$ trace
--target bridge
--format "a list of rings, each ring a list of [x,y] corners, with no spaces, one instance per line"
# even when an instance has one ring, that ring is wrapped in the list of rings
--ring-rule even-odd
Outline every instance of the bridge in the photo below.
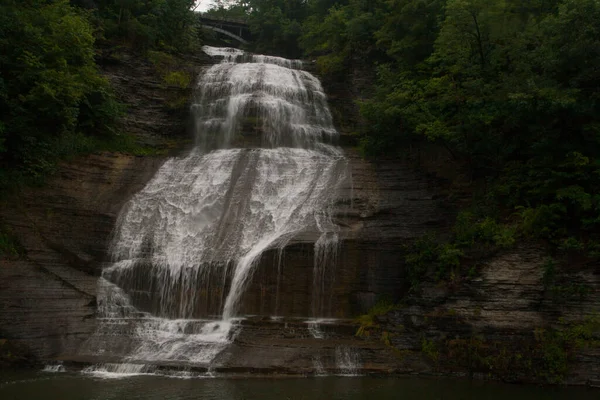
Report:
[[[198,19],[202,27],[223,34],[236,40],[246,45],[251,38],[250,30],[248,25],[245,20],[241,19],[227,18],[219,18],[212,16],[207,16],[200,14]]]

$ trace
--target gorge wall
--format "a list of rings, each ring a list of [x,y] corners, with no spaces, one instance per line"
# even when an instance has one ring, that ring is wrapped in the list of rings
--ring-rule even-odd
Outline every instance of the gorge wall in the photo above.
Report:
[[[2,259],[0,302],[0,334],[11,341],[25,344],[38,357],[46,359],[73,352],[95,328],[96,284],[99,271],[107,260],[107,247],[119,210],[128,199],[145,185],[164,160],[164,156],[132,156],[115,153],[101,153],[64,163],[44,188],[26,188],[4,202],[0,216],[24,248],[24,255],[17,259]],[[339,265],[336,269],[329,309],[332,316],[342,318],[353,317],[368,310],[382,293],[398,299],[404,286],[400,242],[420,235],[432,226],[445,225],[445,213],[434,198],[434,187],[428,179],[395,160],[383,160],[376,164],[365,161],[352,148],[346,148],[354,179],[337,206],[336,220],[343,228]],[[128,107],[124,128],[140,137],[142,142],[153,144],[186,143],[186,118],[166,105],[177,89],[164,87],[153,65],[137,57],[124,54],[104,60],[103,69]],[[298,242],[285,250],[282,266],[279,312],[285,315],[307,317],[310,313],[313,247]],[[242,302],[242,313],[268,315],[275,314],[275,275],[269,271],[273,266],[268,253],[263,258],[253,281]],[[199,71],[208,60],[199,58],[193,60]]]
[[[78,342],[94,329],[95,289],[98,271],[107,260],[107,245],[118,213],[123,204],[147,182],[165,159],[160,156],[135,157],[116,153],[102,153],[64,163],[44,188],[26,188],[4,202],[0,216],[22,244],[25,255],[17,259],[3,259],[0,319],[2,337],[25,342],[39,357],[46,358],[77,348]],[[345,230],[331,308],[333,316],[351,317],[367,310],[379,294],[384,293],[397,297],[403,283],[397,242],[420,235],[432,224],[443,224],[444,214],[440,210],[430,183],[427,179],[393,160],[386,160],[375,165],[365,161],[351,149],[347,149],[352,165],[353,187],[347,189],[353,196],[340,202],[336,217]],[[165,105],[175,89],[164,87],[151,64],[135,56],[122,55],[104,61],[103,69],[128,107],[123,129],[135,134],[147,143],[186,142],[186,118]],[[308,316],[312,270],[306,260],[312,260],[312,247],[298,244],[285,251],[281,295],[282,312],[289,315]],[[266,299],[272,298],[273,274],[268,273],[271,264],[266,256],[243,302],[247,306],[241,311],[250,314],[269,314],[274,312]],[[200,69],[206,59],[193,60]]]
[[[27,187],[3,199],[0,215],[1,222],[8,226],[23,248],[23,255],[15,259],[7,258],[0,260],[0,337],[7,339],[9,343],[22,344],[32,355],[44,359],[54,357],[66,351],[73,351],[95,330],[96,288],[99,271],[107,258],[107,248],[117,215],[125,202],[146,184],[164,160],[164,156],[139,157],[107,152],[83,157],[63,164],[42,188]],[[125,53],[118,57],[108,56],[102,59],[102,69],[129,110],[123,122],[123,130],[136,135],[142,143],[169,146],[174,142],[186,141],[187,106],[182,112],[167,105],[172,96],[189,95],[190,89],[165,87],[154,65],[141,57]],[[206,58],[196,60],[198,72]]]
[[[355,337],[357,325],[348,321],[329,327],[320,327],[328,341],[320,340],[299,317],[309,317],[311,307],[313,246],[299,241],[285,248],[279,280],[274,272],[276,254],[265,253],[242,300],[241,314],[257,315],[242,323],[244,332],[222,356],[218,367],[225,371],[254,372],[314,373],[317,356],[325,371],[332,371],[345,350],[352,347],[358,352],[364,372],[490,374],[475,358],[467,359],[456,353],[497,357],[503,351],[516,354],[536,343],[536,331],[557,325],[560,318],[579,323],[600,313],[598,269],[570,276],[591,288],[587,296],[557,303],[550,299],[542,283],[544,251],[534,246],[524,246],[492,257],[474,278],[447,285],[424,281],[422,293],[409,296],[405,306],[379,318],[368,336]],[[0,260],[0,337],[23,347],[40,360],[55,359],[74,352],[96,329],[96,286],[100,268],[107,262],[107,247],[118,213],[124,203],[147,183],[166,158],[162,156],[139,157],[103,152],[65,163],[44,188],[26,188],[3,202],[0,218],[11,229],[25,250],[20,258]],[[331,292],[327,305],[331,318],[351,318],[367,312],[383,295],[397,302],[408,290],[402,245],[432,230],[443,233],[449,229],[453,215],[439,181],[398,159],[364,160],[352,146],[352,140],[341,139],[352,170],[352,183],[336,202],[335,220],[342,229],[338,262],[329,281]],[[165,104],[178,89],[164,87],[151,64],[129,56],[109,62],[103,68],[129,107],[124,126],[150,144],[181,148],[186,142],[186,117]],[[593,346],[572,350],[567,383],[599,384],[598,348]],[[523,367],[520,373],[496,377],[518,381],[544,380]],[[546,362],[544,354],[531,350],[534,362]],[[210,60],[200,58],[193,60],[199,71]],[[285,322],[267,318],[275,314],[290,317]],[[517,366],[517,360],[505,361],[505,370]],[[342,95],[336,100],[347,103],[352,94]]]

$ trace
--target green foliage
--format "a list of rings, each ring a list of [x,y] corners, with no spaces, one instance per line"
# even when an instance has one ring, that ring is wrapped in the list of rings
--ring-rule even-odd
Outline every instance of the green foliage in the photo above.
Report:
[[[376,316],[381,316],[385,315],[391,311],[398,309],[398,305],[395,304],[390,300],[386,298],[381,298],[369,311],[369,315]]]
[[[586,318],[584,320],[578,323],[570,323],[562,319],[559,321],[560,327],[558,331],[558,335],[561,340],[576,348],[594,348],[600,346],[600,318],[597,314]]]
[[[249,7],[249,3],[245,1],[233,2],[226,0],[214,0],[212,7],[203,13],[203,15],[209,17],[217,19],[231,19],[244,20],[248,17]]]
[[[600,330],[600,320],[597,316],[589,317],[579,323],[570,323],[560,319],[557,329],[536,329],[534,333],[538,351],[541,362],[538,368],[535,368],[534,373],[545,380],[549,383],[561,383],[564,379],[569,370],[569,365],[574,351],[581,348],[596,347],[600,344],[598,337]]]
[[[370,65],[380,59],[384,52],[377,48],[375,35],[388,8],[388,4],[383,1],[366,2],[362,0],[350,0],[346,2],[318,1],[310,4],[310,13],[304,22],[300,42],[303,49],[306,54],[317,59],[317,65],[320,73],[331,79],[340,80],[340,75],[350,68]],[[329,5],[330,7],[325,13],[325,7]]]
[[[0,258],[17,258],[24,254],[24,250],[16,237],[10,229],[10,228],[0,222]]]
[[[192,81],[192,77],[187,72],[181,71],[174,71],[167,74],[164,79],[167,85],[176,86],[181,89],[184,89],[188,87]]]
[[[476,273],[476,269],[474,264],[468,270],[461,267],[464,260],[471,257],[471,253],[483,249],[485,254],[489,254],[493,250],[509,248],[515,244],[519,235],[518,226],[498,223],[490,217],[477,217],[475,213],[468,211],[463,211],[458,214],[453,230],[454,234],[447,243],[440,243],[433,235],[426,235],[420,238],[406,248],[407,252],[405,259],[410,283],[412,288],[416,288],[426,277],[433,277],[437,280],[443,280],[449,278],[453,280],[465,274],[472,278]]]
[[[417,240],[407,248],[407,253],[405,260],[407,267],[409,281],[412,288],[416,288],[427,275],[432,275],[438,280],[445,279],[449,277],[455,276],[455,272],[460,266],[464,253],[456,244],[448,243],[441,244],[436,241],[435,237],[429,235],[425,235]]]
[[[422,1],[403,0],[388,2],[389,10],[387,16],[382,20],[381,24],[375,34],[377,41],[377,46],[385,50],[395,63],[399,63],[408,67],[413,67],[423,62],[433,51],[433,44],[439,29],[439,20],[442,14],[445,1],[437,0]]]
[[[475,373],[482,373],[505,380],[519,380],[524,377],[528,379],[535,377],[544,382],[554,384],[562,383],[568,374],[572,363],[575,359],[578,350],[586,348],[597,348],[600,344],[599,336],[600,332],[600,320],[596,315],[577,322],[557,321],[554,327],[538,328],[533,331],[531,337],[523,340],[515,339],[511,342],[488,340],[483,335],[456,337],[452,339],[436,341],[423,339],[421,345],[423,353],[438,364],[462,368],[472,376]]]
[[[177,62],[174,56],[163,51],[149,50],[147,53],[147,57],[150,62],[156,67],[159,72],[163,72],[170,70]]]
[[[182,89],[188,88],[191,82],[192,78],[190,74],[181,68],[189,67],[186,65],[182,65],[173,55],[160,51],[148,51],[148,57],[162,77],[163,81],[166,85],[178,87]]]
[[[121,42],[141,49],[162,48],[170,51],[191,49],[197,42],[195,35],[195,17],[190,8],[195,2],[191,0],[153,0],[149,1],[131,0],[124,1],[100,0],[94,2],[59,0],[29,0],[25,1],[7,0],[0,5],[0,110],[2,117],[0,124],[0,190],[26,183],[39,183],[54,171],[58,162],[73,155],[110,148],[135,153],[154,153],[154,149],[139,148],[131,137],[117,133],[117,122],[124,111],[123,106],[117,101],[107,80],[99,74],[95,61],[97,39],[103,44]],[[191,78],[184,72],[170,70],[164,73],[165,84],[181,87],[188,85]]]
[[[565,284],[560,284],[554,285],[550,288],[553,301],[557,303],[563,303],[569,301],[581,301],[588,297],[587,296],[593,292],[593,290],[590,286],[583,284],[563,283]]]
[[[188,51],[194,49],[198,44],[198,35],[196,31],[196,16],[192,10],[195,4],[195,0],[125,0],[97,0],[94,11],[105,39],[111,41],[119,41],[139,49],[146,50],[155,48],[174,49],[181,51]]]
[[[157,71],[161,76],[164,86],[175,87],[182,90],[178,93],[171,93],[167,101],[167,106],[172,109],[180,109],[186,106],[190,100],[191,90],[183,90],[191,87],[192,77],[189,71],[193,70],[193,67],[170,54],[162,51],[148,51],[148,58],[153,64]]]
[[[470,247],[476,244],[492,245],[501,248],[509,248],[515,244],[517,236],[517,229],[513,226],[498,223],[490,217],[485,217],[481,219],[477,219],[474,214],[468,211],[463,211],[458,214],[454,229],[456,244],[462,247]]]
[[[228,6],[218,5],[213,12],[214,15],[226,17],[244,17],[249,24],[253,39],[250,50],[261,53],[279,55],[290,58],[299,58],[302,54],[298,42],[302,29],[302,24],[306,17],[308,8],[307,2],[299,0],[243,0]]]
[[[549,383],[561,383],[568,370],[568,354],[565,344],[560,335],[553,331],[548,331],[544,329],[536,329],[534,333],[540,350],[541,360],[541,365],[534,371],[537,376],[542,378]]]
[[[436,363],[439,361],[440,353],[437,345],[433,340],[429,340],[425,338],[423,338],[421,344],[421,349],[422,353],[428,357],[431,360]]]
[[[552,258],[548,258],[543,265],[543,273],[542,280],[545,290],[550,294],[553,301],[557,303],[562,303],[566,301],[584,300],[591,292],[592,288],[584,284],[571,283],[567,277],[560,277],[559,263]]]
[[[600,123],[600,72],[593,66],[600,63],[600,33],[597,22],[600,17],[600,3],[596,0],[561,0],[522,2],[511,0],[406,0],[365,2],[351,1],[314,2],[305,21],[301,44],[307,54],[316,57],[320,72],[336,79],[347,71],[367,66],[377,71],[377,83],[371,97],[358,101],[362,118],[360,146],[366,155],[393,154],[409,147],[433,143],[446,149],[476,182],[486,182],[489,197],[505,211],[516,210],[521,218],[519,225],[504,226],[497,218],[478,217],[471,229],[460,234],[459,245],[474,241],[502,248],[512,246],[518,234],[544,240],[565,253],[581,253],[597,257],[600,239]]]
[[[346,71],[345,59],[343,55],[335,54],[329,54],[318,58],[316,64],[319,72],[323,75],[331,77],[339,76]]]
[[[410,246],[408,253],[405,259],[407,266],[409,280],[412,288],[414,288],[418,286],[427,273],[430,267],[434,266],[438,258],[439,244],[437,244],[432,236],[425,236],[418,239],[415,243]]]
[[[94,60],[94,39],[93,30],[84,13],[69,5],[68,1],[32,1],[25,2],[5,1],[0,7],[0,106],[3,116],[0,132],[0,164],[3,170],[0,181],[6,181],[8,175],[19,175],[39,180],[52,171],[56,163],[79,143],[69,143],[73,136],[107,137],[113,134],[115,123],[121,112],[121,107],[115,99],[108,83],[98,72]]]
[[[379,327],[377,317],[383,316],[392,311],[398,309],[399,306],[387,299],[381,299],[367,312],[369,313],[357,317],[356,322],[360,324],[355,336],[362,337],[367,337],[371,335],[371,331]],[[382,332],[382,341],[386,341],[389,342],[390,336],[386,332]]]
[[[499,360],[503,363],[509,363],[513,360],[508,360],[508,356],[505,351],[501,351],[497,356],[491,354],[490,347],[483,337],[478,337],[473,336],[465,338],[448,340],[446,343],[447,349],[447,356],[451,363],[465,368],[472,377],[473,372],[492,370],[500,370]]]
[[[392,346],[391,340],[393,335],[389,332],[387,331],[383,331],[381,334],[380,341],[389,347],[393,347]]]
[[[551,258],[547,258],[543,265],[543,274],[542,281],[545,289],[552,288],[556,280],[557,268],[557,262]]]

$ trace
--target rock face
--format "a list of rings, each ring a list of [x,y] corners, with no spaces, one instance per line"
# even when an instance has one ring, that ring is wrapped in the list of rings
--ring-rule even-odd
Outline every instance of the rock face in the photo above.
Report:
[[[435,197],[436,183],[397,160],[381,160],[377,163],[367,162],[351,148],[345,148],[352,172],[352,185],[342,193],[337,205],[336,218],[341,230],[341,238],[336,265],[329,266],[326,282],[324,314],[318,315],[339,318],[354,317],[366,312],[383,296],[398,301],[408,288],[405,277],[403,244],[426,233],[430,229],[442,231],[448,226],[449,213]],[[242,312],[247,314],[301,316],[314,316],[311,308],[314,301],[313,272],[314,245],[310,244],[296,244],[286,247],[281,264],[276,263],[277,254],[268,253],[263,256],[251,286],[244,297]]]
[[[331,321],[318,324],[311,324],[301,319],[274,319],[268,318],[250,318],[242,322],[239,333],[233,343],[221,353],[215,363],[215,370],[226,372],[254,372],[296,375],[387,373],[393,372],[395,367],[395,355],[381,343],[365,341],[355,337],[356,325],[350,321]]]
[[[312,243],[291,243],[277,263],[278,254],[265,253],[242,300],[242,314],[257,315],[242,322],[233,344],[219,356],[216,371],[308,374],[365,372],[376,373],[432,373],[489,374],[492,365],[498,379],[544,381],[526,363],[550,363],[551,357],[542,330],[556,327],[560,317],[578,324],[600,313],[598,268],[589,268],[567,277],[569,282],[588,288],[586,296],[555,301],[542,283],[544,255],[541,249],[525,246],[489,259],[475,278],[443,285],[434,282],[424,283],[420,294],[409,296],[406,306],[374,321],[375,325],[356,337],[357,324],[348,319],[364,313],[383,295],[396,302],[408,291],[402,245],[432,230],[442,234],[449,229],[452,212],[444,203],[439,183],[407,164],[393,158],[367,162],[351,146],[351,139],[342,139],[352,171],[352,185],[341,194],[334,215],[342,231],[337,260],[326,272],[323,292],[315,293]],[[18,238],[26,252],[20,259],[0,259],[0,338],[25,347],[42,361],[73,353],[96,329],[96,284],[100,268],[107,262],[107,248],[121,205],[146,184],[165,159],[161,157],[138,157],[106,153],[92,155],[63,165],[45,188],[27,188],[2,204],[0,218]],[[180,142],[186,129],[186,117],[167,105],[178,92],[163,86],[150,63],[129,57],[118,62],[105,63],[104,69],[130,109],[124,126],[148,144]],[[563,348],[570,359],[566,382],[599,384],[598,347]],[[317,326],[305,323],[306,317],[313,316],[316,296],[320,296],[321,315],[342,319]],[[284,320],[269,317],[284,314]],[[350,107],[348,99],[337,99]],[[206,60],[194,60],[200,67]]]
[[[379,319],[381,330],[389,334],[391,345],[406,356],[399,364],[401,368],[424,373],[453,373],[477,375],[515,382],[559,382],[598,385],[600,374],[598,361],[600,338],[600,321],[597,316],[600,309],[600,286],[598,282],[598,269],[588,269],[571,274],[568,278],[569,284],[586,288],[586,295],[563,295],[556,298],[556,290],[545,288],[543,281],[545,256],[543,250],[534,246],[523,245],[509,252],[493,257],[484,264],[476,277],[449,284],[429,282],[423,284],[421,293],[409,296],[404,306]]]
[[[162,76],[161,69],[175,69],[191,76],[193,85],[194,78],[211,60],[207,57],[191,57],[187,60],[172,58],[168,66],[161,65],[160,60],[155,60],[154,64],[146,58],[125,52],[112,55],[108,54],[99,60],[104,74],[110,81],[120,101],[126,105],[126,112],[122,122],[123,131],[134,135],[140,144],[167,148],[173,146],[178,149],[177,143],[190,137],[186,134],[190,127],[189,108],[190,98],[193,92],[193,86],[185,88],[166,85]]]
[[[58,174],[43,188],[23,190],[3,205],[0,216],[5,224],[9,225],[27,254],[17,260],[0,260],[0,332],[3,337],[23,341],[37,356],[44,357],[55,355],[67,349],[72,350],[95,329],[96,285],[99,268],[106,259],[106,251],[111,231],[120,208],[125,201],[148,180],[161,163],[161,159],[136,157],[112,154],[98,154],[63,166]]]
[[[0,210],[0,220],[9,227],[24,249],[25,255],[17,259],[0,259],[0,337],[30,349],[32,355],[42,358],[51,358],[63,352],[73,352],[95,329],[96,297],[96,283],[103,262],[107,261],[107,250],[112,230],[121,207],[131,196],[143,187],[162,163],[164,157],[137,157],[111,153],[104,153],[83,157],[73,162],[65,163],[43,188],[27,188],[5,200]],[[163,87],[155,68],[148,62],[132,55],[124,55],[119,59],[104,60],[104,73],[114,85],[118,94],[129,110],[123,129],[138,136],[142,143],[155,145],[175,140],[181,142],[186,132],[186,119],[168,105],[170,99],[191,92],[187,89]]]
[[[0,216],[12,229],[26,251],[26,256],[16,260],[2,260],[0,303],[0,336],[25,342],[39,358],[51,358],[63,353],[74,353],[79,345],[95,328],[95,293],[97,276],[107,256],[110,234],[122,205],[149,180],[162,162],[161,157],[136,157],[106,153],[89,156],[64,165],[44,188],[26,189],[3,207]],[[434,189],[428,179],[395,160],[382,160],[376,164],[366,162],[349,147],[347,153],[351,163],[353,182],[340,199],[336,218],[343,229],[338,261],[328,272],[326,294],[322,308],[327,315],[343,318],[352,317],[369,310],[379,295],[386,294],[397,300],[404,289],[401,242],[423,234],[431,226],[444,226],[445,213],[434,198]],[[174,89],[163,87],[151,64],[131,56],[120,56],[118,62],[114,59],[104,60],[103,68],[129,109],[124,127],[148,144],[164,143],[178,137],[186,130],[186,118],[168,107]],[[298,243],[286,248],[279,275],[274,271],[273,254],[265,254],[243,301],[243,312],[249,314],[307,317],[313,314],[313,245]],[[193,60],[200,66],[204,61]]]

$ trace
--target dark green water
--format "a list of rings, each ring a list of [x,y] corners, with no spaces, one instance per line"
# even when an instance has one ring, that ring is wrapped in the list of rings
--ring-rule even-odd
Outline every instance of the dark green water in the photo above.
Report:
[[[362,400],[396,399],[459,400],[507,399],[512,400],[600,400],[600,389],[539,387],[520,385],[509,385],[444,379],[339,377],[284,379],[235,379],[205,378],[179,379],[150,376],[140,376],[121,379],[103,379],[65,373],[29,373],[23,374],[0,375],[0,400],[27,399],[73,400],[142,399],[170,400],[178,399],[287,400],[335,400],[339,399]]]

